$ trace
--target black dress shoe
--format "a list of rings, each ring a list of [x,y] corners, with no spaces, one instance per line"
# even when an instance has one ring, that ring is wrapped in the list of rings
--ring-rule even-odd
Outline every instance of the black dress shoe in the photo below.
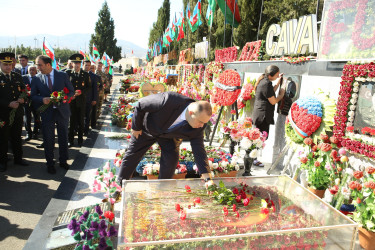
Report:
[[[70,166],[66,163],[60,163],[60,167],[64,169],[68,170]]]
[[[47,166],[47,172],[50,174],[55,174],[56,172],[56,170],[54,166]]]
[[[30,141],[32,139],[32,135],[31,134],[27,134],[29,135],[26,135],[25,141]]]
[[[7,169],[7,165],[5,164],[0,164],[0,172],[5,172]]]
[[[18,160],[15,160],[14,163],[16,165],[24,166],[28,166],[30,164],[28,162],[22,159]]]
[[[41,144],[35,147],[40,148],[44,148],[44,143]]]

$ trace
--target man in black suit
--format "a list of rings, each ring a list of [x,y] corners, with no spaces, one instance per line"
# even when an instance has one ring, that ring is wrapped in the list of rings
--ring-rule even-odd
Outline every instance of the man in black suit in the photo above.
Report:
[[[12,59],[12,72],[14,72],[20,74],[21,74],[21,70],[17,68],[16,67],[17,61],[15,57]]]
[[[23,107],[24,99],[20,97],[21,92],[25,90],[25,86],[22,79],[21,75],[12,71],[13,58],[15,60],[15,53],[5,52],[0,54],[0,121],[5,122],[4,126],[0,127],[0,172],[6,171],[7,167],[7,162],[8,142],[10,139],[14,160],[14,164],[26,166],[29,164],[22,159],[23,154],[21,137],[24,111]],[[10,121],[9,120],[11,111],[16,109],[13,125],[9,126]]]
[[[81,64],[84,57],[80,54],[74,54],[69,58],[73,64],[73,70],[66,70],[67,75],[68,74],[70,82],[71,82],[76,93],[80,93],[70,104],[71,115],[70,118],[70,123],[68,136],[69,142],[69,147],[74,146],[74,142],[75,132],[78,131],[78,146],[81,147],[83,143],[84,121],[85,114],[86,108],[86,98],[87,94],[91,89],[91,82],[89,74],[81,69]]]
[[[51,174],[55,174],[56,170],[54,167],[54,156],[55,134],[55,126],[57,126],[58,141],[59,149],[59,158],[60,168],[69,169],[69,165],[67,164],[68,154],[68,125],[70,114],[70,108],[68,103],[60,102],[62,103],[50,105],[45,111],[41,113],[43,138],[44,150],[47,163],[47,172]],[[34,78],[31,83],[31,96],[33,104],[37,108],[44,104],[48,105],[51,101],[50,95],[55,91],[66,91],[69,98],[74,96],[74,90],[72,84],[69,80],[68,76],[65,72],[58,71],[52,68],[52,60],[47,56],[41,56],[36,57],[36,63],[38,68],[41,73]]]
[[[83,67],[84,71],[88,72],[91,80],[91,86],[90,91],[87,92],[86,99],[86,105],[85,120],[84,131],[84,135],[88,135],[91,119],[91,112],[94,112],[94,111],[93,107],[97,105],[98,99],[98,76],[94,73],[90,71],[91,64],[91,60],[86,60],[84,61],[84,65]],[[96,113],[96,109],[95,109],[95,113]]]
[[[96,74],[96,66],[95,64],[91,64],[90,69],[91,72],[95,75],[97,83],[97,91],[98,97],[95,105],[93,107],[92,105],[91,118],[91,128],[94,129],[96,128],[97,121],[98,115],[97,115],[99,104],[100,106],[100,92],[103,88],[103,85],[101,81],[101,77],[100,76]]]
[[[21,64],[21,69],[20,67],[21,74],[22,76],[28,74],[28,57],[25,55],[22,54],[18,56],[19,63]]]
[[[166,92],[148,96],[140,99],[135,108],[132,123],[132,136],[127,150],[122,163],[118,178],[121,185],[123,179],[129,179],[132,175],[143,156],[152,145],[157,141],[161,148],[161,153],[159,179],[165,179],[172,178],[179,160],[179,147],[183,139],[191,140],[190,142],[196,163],[199,170],[206,182],[212,184],[208,169],[208,161],[203,141],[204,131],[206,124],[210,119],[212,115],[212,109],[209,102],[203,101],[196,102],[192,99],[174,92]]]
[[[40,125],[40,117],[38,113],[34,107],[31,103],[31,98],[29,98],[29,99],[25,104],[25,114],[26,118],[25,125],[25,129],[27,133],[25,140],[28,141],[32,139],[34,133],[34,138],[38,138],[37,137],[39,133]],[[28,90],[31,90],[31,83],[32,79],[36,76],[37,72],[37,69],[35,65],[33,65],[28,67],[29,74],[27,74],[22,76],[24,84]],[[34,118],[34,131],[32,131],[31,125],[32,115]]]

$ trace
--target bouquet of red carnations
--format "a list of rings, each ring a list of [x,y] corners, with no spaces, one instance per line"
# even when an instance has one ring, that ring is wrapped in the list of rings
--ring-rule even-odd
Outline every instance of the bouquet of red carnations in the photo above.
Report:
[[[38,112],[42,113],[43,112],[47,110],[52,104],[55,105],[60,105],[62,101],[62,103],[70,103],[73,97],[70,97],[70,98],[66,95],[70,92],[69,91],[65,86],[63,90],[63,91],[53,91],[50,97],[51,99],[49,103],[48,104],[44,104],[40,107],[38,108]],[[79,92],[80,92],[80,90],[76,90]]]
[[[15,115],[19,107],[17,108],[15,108],[10,111],[9,122],[9,126],[13,126],[12,125],[14,121]],[[26,98],[27,100],[28,94],[26,89],[22,89],[21,92],[21,93],[18,98],[19,99],[23,99],[25,102]]]

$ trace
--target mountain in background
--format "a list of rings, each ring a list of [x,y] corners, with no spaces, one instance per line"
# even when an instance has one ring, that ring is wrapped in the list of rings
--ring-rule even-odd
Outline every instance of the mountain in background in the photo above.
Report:
[[[0,48],[8,48],[9,46],[14,47],[15,43],[20,46],[22,43],[24,47],[37,47],[42,48],[43,38],[45,37],[48,42],[55,48],[57,47],[70,49],[79,51],[81,48],[84,52],[86,47],[87,52],[88,50],[89,42],[91,38],[91,34],[70,34],[62,36],[58,36],[46,34],[38,34],[34,36],[22,36],[18,37],[0,36]],[[120,46],[122,49],[122,56],[130,57],[134,56],[136,57],[145,58],[147,50],[146,49],[127,41],[123,40],[117,40],[117,46]],[[133,49],[134,55],[131,54]]]

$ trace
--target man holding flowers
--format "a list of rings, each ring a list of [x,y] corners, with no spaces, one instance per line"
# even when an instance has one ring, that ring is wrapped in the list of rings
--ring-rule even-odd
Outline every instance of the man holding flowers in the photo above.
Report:
[[[52,68],[52,60],[47,56],[40,55],[36,59],[36,63],[39,71],[41,72],[31,81],[31,98],[36,108],[41,111],[43,138],[44,150],[47,163],[47,172],[55,175],[54,160],[55,128],[57,126],[58,141],[59,147],[59,158],[60,168],[69,169],[69,165],[67,164],[68,154],[68,125],[70,113],[69,103],[74,94],[74,90],[72,84],[69,80],[68,75],[64,72],[58,71]]]

